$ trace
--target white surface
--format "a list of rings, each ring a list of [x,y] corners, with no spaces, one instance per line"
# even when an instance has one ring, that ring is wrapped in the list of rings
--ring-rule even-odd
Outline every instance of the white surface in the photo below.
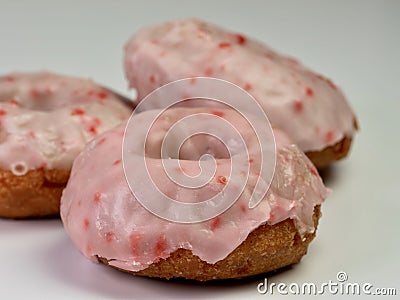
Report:
[[[297,57],[307,65],[330,77],[343,88],[359,118],[361,130],[356,137],[350,158],[335,165],[327,175],[327,183],[334,191],[325,204],[317,238],[311,245],[308,255],[295,267],[268,278],[274,282],[314,282],[318,283],[335,280],[337,271],[346,271],[350,282],[370,282],[376,287],[395,287],[400,295],[399,273],[400,265],[399,251],[400,205],[398,182],[400,162],[399,158],[400,64],[400,1],[250,1],[245,6],[243,1],[132,1],[68,1],[59,4],[54,1],[0,1],[0,74],[16,70],[31,70],[46,69],[68,74],[92,77],[98,81],[125,93],[126,87],[121,67],[123,43],[141,26],[178,17],[197,16],[258,38],[279,50]],[[64,232],[60,220],[28,221],[0,220],[0,294],[2,299],[48,298],[53,299],[187,299],[244,299],[270,297],[257,295],[256,287],[260,279],[208,285],[202,284],[168,282],[130,276],[90,262],[77,252]]]

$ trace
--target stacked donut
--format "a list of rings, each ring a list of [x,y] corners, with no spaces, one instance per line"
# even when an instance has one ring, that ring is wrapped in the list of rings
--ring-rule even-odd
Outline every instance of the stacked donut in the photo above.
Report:
[[[275,270],[299,262],[306,252],[316,233],[322,203],[329,194],[317,170],[347,156],[357,125],[356,118],[339,88],[330,80],[311,71],[295,60],[277,53],[259,42],[196,19],[184,19],[146,28],[135,34],[125,47],[125,70],[129,86],[137,90],[137,108],[128,121],[130,110],[117,95],[91,82],[47,73],[31,74],[13,74],[0,78],[0,169],[2,184],[0,188],[0,216],[13,217],[56,215],[60,210],[65,230],[79,250],[90,259],[133,274],[163,278],[184,278],[202,281],[246,277]],[[229,87],[220,94],[231,99],[225,102],[204,96],[204,82],[211,82]],[[207,86],[214,94],[218,88]]]

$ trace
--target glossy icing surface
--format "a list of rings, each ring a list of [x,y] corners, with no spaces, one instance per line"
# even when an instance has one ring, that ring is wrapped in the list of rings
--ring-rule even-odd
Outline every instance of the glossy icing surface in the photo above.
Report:
[[[329,79],[310,70],[294,59],[280,54],[259,42],[240,34],[233,33],[196,19],[183,19],[144,28],[134,35],[125,46],[125,73],[130,86],[138,91],[138,101],[156,88],[175,80],[196,76],[205,76],[225,79],[245,89],[260,103],[273,126],[284,130],[303,151],[319,151],[340,141],[346,136],[351,137],[355,130],[355,117],[341,90]]]
[[[315,231],[312,218],[314,207],[322,202],[329,194],[315,168],[301,150],[291,142],[285,134],[278,130],[274,131],[277,150],[275,174],[270,188],[260,204],[253,209],[248,208],[249,198],[259,177],[257,155],[252,137],[245,125],[229,110],[214,111],[208,108],[181,108],[168,110],[166,115],[157,119],[150,133],[145,154],[149,170],[157,184],[157,188],[173,199],[184,202],[202,201],[211,195],[220,192],[229,180],[230,161],[219,143],[210,143],[207,137],[198,137],[182,148],[181,156],[167,158],[167,160],[180,160],[182,168],[175,171],[194,175],[198,169],[198,158],[203,153],[211,153],[216,157],[217,167],[214,178],[206,185],[197,190],[181,188],[166,178],[160,157],[161,140],[179,115],[181,117],[192,113],[207,112],[215,114],[237,126],[249,149],[250,158],[248,162],[250,170],[244,190],[236,202],[224,213],[208,221],[191,224],[169,222],[156,216],[145,209],[133,195],[124,176],[122,157],[122,147],[125,125],[123,124],[101,135],[87,145],[74,162],[70,180],[63,194],[61,202],[61,215],[66,231],[80,251],[86,256],[93,259],[96,255],[109,259],[111,265],[131,271],[138,271],[144,269],[161,258],[165,258],[178,248],[188,249],[208,263],[214,263],[223,259],[245,240],[249,233],[262,224],[266,223],[272,225],[288,218],[293,219],[300,235]],[[140,132],[140,126],[146,118],[153,118],[155,112],[151,110],[133,116]],[[142,189],[154,191],[154,201],[158,200],[155,186],[142,185]],[[124,168],[137,169],[137,164],[124,164]],[[140,183],[143,171],[137,170],[137,179]],[[95,178],[92,174],[102,174]],[[140,154],[131,152],[139,158]],[[201,144],[210,146],[202,148]]]
[[[0,77],[0,168],[11,171],[16,175],[23,175],[30,170],[38,168],[57,169],[70,169],[74,159],[82,149],[86,143],[100,133],[117,125],[129,117],[131,111],[113,94],[89,80],[63,76],[46,72],[36,73],[14,73]]]

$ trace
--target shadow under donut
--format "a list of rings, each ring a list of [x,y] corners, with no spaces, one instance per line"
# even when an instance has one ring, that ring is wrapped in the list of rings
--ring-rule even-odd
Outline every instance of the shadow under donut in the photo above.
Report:
[[[152,299],[156,298],[169,299],[206,299],[231,296],[242,294],[245,296],[252,294],[257,295],[257,285],[264,280],[265,276],[272,279],[276,276],[280,275],[293,268],[292,266],[286,267],[276,271],[241,279],[237,279],[221,280],[207,283],[180,279],[167,280],[163,279],[141,277],[129,274],[107,267],[102,264],[97,264],[89,261],[77,251],[68,237],[64,236],[54,242],[54,246],[48,249],[48,253],[43,253],[43,257],[42,261],[46,261],[49,274],[54,279],[62,282],[67,286],[74,289],[80,290],[84,293],[99,297],[118,299]]]

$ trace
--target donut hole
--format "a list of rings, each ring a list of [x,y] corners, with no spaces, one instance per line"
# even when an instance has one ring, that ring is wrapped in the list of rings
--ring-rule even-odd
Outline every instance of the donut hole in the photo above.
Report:
[[[189,137],[182,143],[176,152],[176,142],[171,140],[167,141],[163,140],[164,136],[164,133],[159,133],[157,134],[152,134],[150,138],[146,141],[145,150],[145,156],[149,158],[158,159],[175,159],[191,161],[198,161],[205,155],[210,155],[214,157],[214,159],[229,159],[231,156],[226,145],[217,138],[211,135],[205,134],[197,134]],[[162,156],[161,151],[162,146],[165,148]],[[232,153],[233,156],[236,153]]]
[[[16,75],[15,84],[9,84],[7,88],[2,88],[0,95],[0,102],[6,103],[12,100],[22,108],[33,111],[48,112],[63,108],[73,103],[80,103],[81,101],[98,100],[108,93],[104,88],[94,86],[92,82],[76,78],[71,78],[46,72]]]
[[[55,101],[55,92],[61,88],[67,86],[67,82],[60,80],[52,83],[48,82],[49,78],[47,74],[40,74],[30,78],[30,82],[21,82],[20,86],[12,85],[7,89],[2,91],[0,95],[0,102],[5,103],[9,103],[11,100],[20,107],[34,111],[51,111],[62,107],[65,103],[64,99],[68,99],[63,95],[58,95]]]
[[[178,157],[170,157],[182,160],[190,160],[197,161],[206,155],[210,155],[217,159],[229,159],[230,155],[228,150],[225,144],[217,138],[211,135],[203,134],[197,134],[186,139],[179,149],[179,153]]]
[[[243,131],[247,136],[251,129],[247,121],[242,117],[231,110],[227,111],[217,110],[206,108],[175,108],[162,111],[162,114],[153,116],[154,120],[145,137],[145,146],[144,153],[146,157],[154,159],[170,159],[192,161],[207,160],[211,157],[216,160],[230,159],[234,156],[246,152],[246,137],[242,136],[240,132]],[[232,121],[239,122],[240,130],[232,125]]]
[[[24,99],[22,96],[20,101],[19,102],[20,106],[26,109],[28,109],[32,111],[42,111],[47,112],[52,111],[58,109],[64,105],[63,101],[57,100],[56,102],[54,96],[51,92],[38,90],[36,93],[38,94],[34,97],[32,96],[28,97],[31,99]]]

